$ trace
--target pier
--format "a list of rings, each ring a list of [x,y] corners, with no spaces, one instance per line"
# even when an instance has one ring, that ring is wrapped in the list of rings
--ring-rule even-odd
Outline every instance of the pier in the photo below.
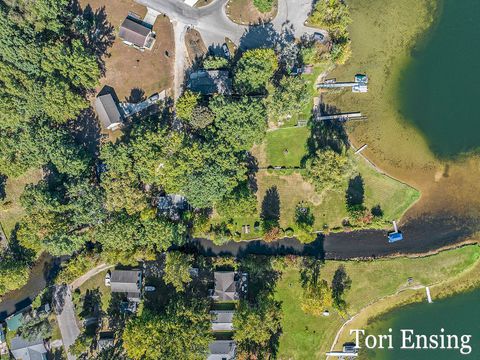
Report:
[[[430,290],[429,287],[424,288],[426,289],[426,291],[427,299],[428,303],[433,303],[431,296]]]
[[[349,113],[345,113],[326,115],[320,115],[315,117],[315,120],[320,121],[337,120],[341,121],[354,120],[365,120],[366,118],[367,117],[363,116],[361,112],[351,112]]]
[[[317,84],[317,88],[327,89],[344,88],[348,88],[348,87],[352,88],[352,92],[357,92],[364,93],[368,92],[368,76],[361,74],[356,74],[353,82],[337,82],[336,79],[327,80],[323,83]]]

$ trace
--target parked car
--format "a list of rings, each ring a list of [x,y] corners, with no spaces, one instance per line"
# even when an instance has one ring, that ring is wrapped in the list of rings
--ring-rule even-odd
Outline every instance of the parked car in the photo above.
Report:
[[[323,42],[325,38],[325,36],[321,33],[319,32],[315,32],[313,36],[313,39],[316,41]]]
[[[231,54],[227,44],[225,42],[222,46],[222,51],[223,49],[224,55],[228,58],[232,57],[231,56]]]
[[[144,288],[145,292],[152,292],[156,290],[157,289],[153,286],[145,286]]]

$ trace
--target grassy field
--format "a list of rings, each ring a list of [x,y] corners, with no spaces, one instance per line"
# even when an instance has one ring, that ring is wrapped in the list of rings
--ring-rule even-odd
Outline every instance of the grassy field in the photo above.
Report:
[[[352,287],[347,293],[346,300],[348,307],[348,313],[352,316],[367,305],[411,286],[420,285],[430,285],[444,282],[450,279],[455,279],[456,289],[461,283],[470,284],[473,276],[478,275],[478,271],[472,275],[471,271],[479,268],[480,245],[472,245],[422,258],[399,258],[369,261],[353,261],[349,262],[327,261],[322,271],[322,277],[331,282],[333,274],[340,264],[344,265],[347,273],[352,280]],[[343,321],[333,310],[330,317],[320,317],[304,314],[300,307],[299,296],[302,290],[299,281],[299,273],[297,268],[291,266],[284,273],[276,288],[276,297],[283,303],[283,333],[280,339],[279,358],[284,360],[291,359],[320,359],[330,347]],[[424,291],[412,291],[401,292],[399,298],[402,302],[423,299]],[[442,289],[442,286],[435,286],[434,296],[441,293],[437,288]],[[409,277],[413,277],[413,283],[408,286],[407,281]],[[385,305],[375,311],[388,309]],[[364,317],[362,321],[367,322],[368,317]],[[456,290],[450,287],[450,293]],[[375,315],[374,311],[369,315]],[[348,336],[342,340],[348,340]]]
[[[306,155],[307,151],[306,146],[310,133],[308,127],[300,127],[296,128],[284,128],[268,132],[266,138],[267,163],[270,166],[300,167],[302,158]]]
[[[41,178],[43,172],[39,169],[29,171],[23,175],[17,178],[8,178],[5,188],[6,197],[0,204],[0,223],[5,232],[7,237],[9,236],[11,232],[15,227],[16,223],[20,220],[24,213],[24,211],[20,203],[20,197],[26,185],[33,183],[37,183]]]
[[[101,309],[106,312],[110,303],[111,295],[111,289],[105,285],[105,276],[108,270],[106,270],[92,277],[79,287],[79,289],[82,295],[86,295],[85,294],[87,290],[99,290],[101,297]]]

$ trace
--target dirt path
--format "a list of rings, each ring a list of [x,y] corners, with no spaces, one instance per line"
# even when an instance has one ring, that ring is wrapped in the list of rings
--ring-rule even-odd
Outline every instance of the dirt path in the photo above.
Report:
[[[113,267],[115,265],[110,265],[103,263],[94,268],[88,271],[88,272],[76,279],[69,285],[72,290],[74,290],[78,288],[88,280],[99,273]]]

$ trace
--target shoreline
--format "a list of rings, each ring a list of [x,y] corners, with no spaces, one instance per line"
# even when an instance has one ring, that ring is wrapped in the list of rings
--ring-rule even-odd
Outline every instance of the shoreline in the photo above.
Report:
[[[480,258],[478,258],[474,265],[455,276],[439,282],[431,284],[423,284],[398,290],[393,294],[380,298],[365,306],[349,319],[344,322],[336,334],[331,346],[330,351],[332,351],[341,344],[347,342],[350,336],[345,331],[352,328],[368,328],[370,324],[380,319],[387,314],[406,306],[426,301],[425,288],[429,287],[434,300],[445,299],[463,293],[474,291],[480,287]],[[477,246],[480,243],[476,242]]]

